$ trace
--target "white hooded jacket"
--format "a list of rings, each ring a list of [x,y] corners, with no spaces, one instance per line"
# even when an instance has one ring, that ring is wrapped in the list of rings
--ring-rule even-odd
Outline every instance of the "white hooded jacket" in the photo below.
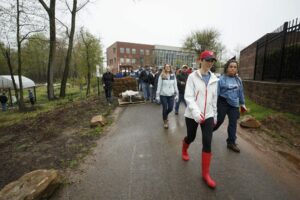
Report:
[[[206,85],[199,70],[196,70],[188,76],[187,82],[186,84],[185,93],[184,97],[187,105],[184,116],[188,118],[194,119],[198,123],[203,123],[205,119],[213,117],[216,123],[217,117],[217,95],[218,79],[214,73],[209,72],[211,75],[208,83],[206,87]]]

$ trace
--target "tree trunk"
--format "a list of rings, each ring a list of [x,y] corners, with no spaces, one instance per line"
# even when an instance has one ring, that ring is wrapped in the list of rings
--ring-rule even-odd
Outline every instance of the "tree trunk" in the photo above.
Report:
[[[91,67],[89,62],[89,58],[88,61],[88,66],[87,81],[87,88],[86,95],[87,97],[90,93],[90,86],[91,72],[90,73],[91,69],[90,71]]]
[[[50,7],[47,6],[43,0],[39,0],[39,1],[42,5],[46,11],[49,17],[50,33],[50,41],[49,58],[48,62],[47,79],[47,93],[49,101],[54,99],[53,74],[54,62],[54,60],[56,53],[56,31],[55,18],[55,14],[56,0],[50,0]]]
[[[17,101],[18,105],[19,103],[18,89],[14,78],[13,70],[13,67],[11,63],[11,59],[10,52],[9,50],[5,50],[5,56],[9,70],[12,80],[15,93],[15,94]]]
[[[19,111],[24,111],[25,107],[23,95],[23,91],[22,74],[22,66],[21,51],[21,47],[20,30],[20,9],[19,0],[17,0],[17,39],[18,57],[18,69],[19,87],[20,96],[19,103]]]
[[[65,66],[63,76],[61,83],[60,93],[60,97],[65,97],[66,89],[66,85],[68,77],[70,65],[70,63],[72,56],[73,44],[75,29],[75,23],[77,8],[77,0],[73,0],[72,18],[71,21],[71,29],[69,39],[68,49],[66,58],[65,62]]]

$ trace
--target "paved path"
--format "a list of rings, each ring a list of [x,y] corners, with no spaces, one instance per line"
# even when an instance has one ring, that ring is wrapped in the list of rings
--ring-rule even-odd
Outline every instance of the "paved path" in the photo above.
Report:
[[[148,103],[147,104],[133,105],[121,109],[120,115],[108,134],[100,139],[94,154],[84,165],[82,173],[76,174],[76,181],[72,184],[64,187],[53,199],[58,200],[99,200],[103,199],[112,200],[117,199],[142,200],[146,199],[153,200],[160,200],[226,199],[250,199],[278,200],[287,199],[300,199],[300,192],[289,186],[276,171],[272,170],[261,162],[261,156],[256,156],[259,152],[244,140],[239,138],[238,142],[241,148],[240,154],[229,151],[226,147],[226,129],[224,125],[214,134],[212,147],[214,155],[211,167],[211,174],[217,183],[217,188],[213,191],[205,185],[201,178],[200,160],[201,150],[201,133],[199,128],[196,140],[189,149],[191,159],[187,163],[181,160],[181,141],[186,132],[182,107],[179,115],[170,114],[170,126],[168,130],[163,129],[160,106]]]

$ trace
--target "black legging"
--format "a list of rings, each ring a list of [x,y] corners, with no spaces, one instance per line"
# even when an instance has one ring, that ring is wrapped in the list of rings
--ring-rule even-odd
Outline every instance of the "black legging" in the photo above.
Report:
[[[213,117],[206,119],[204,123],[202,124],[200,124],[202,133],[202,144],[203,146],[202,151],[205,152],[210,153],[211,151],[211,146],[213,127]],[[185,142],[188,144],[192,143],[195,140],[198,126],[199,124],[193,119],[185,117],[187,118],[185,118],[187,130],[187,137],[184,138]]]

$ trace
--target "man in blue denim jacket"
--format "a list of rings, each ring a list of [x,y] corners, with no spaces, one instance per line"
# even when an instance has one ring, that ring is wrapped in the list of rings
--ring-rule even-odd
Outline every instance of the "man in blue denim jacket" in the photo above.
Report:
[[[229,119],[229,123],[227,129],[228,134],[227,143],[227,147],[235,152],[240,152],[240,150],[237,146],[236,141],[236,137],[237,121],[240,115],[239,110],[240,105],[242,113],[248,110],[245,105],[245,101],[243,87],[241,79],[237,75],[237,71],[238,63],[235,59],[231,59],[226,63],[225,68],[224,75],[221,76],[218,83],[218,94],[217,111],[218,113],[217,122],[214,128],[214,131],[218,129],[224,121],[226,114]]]

